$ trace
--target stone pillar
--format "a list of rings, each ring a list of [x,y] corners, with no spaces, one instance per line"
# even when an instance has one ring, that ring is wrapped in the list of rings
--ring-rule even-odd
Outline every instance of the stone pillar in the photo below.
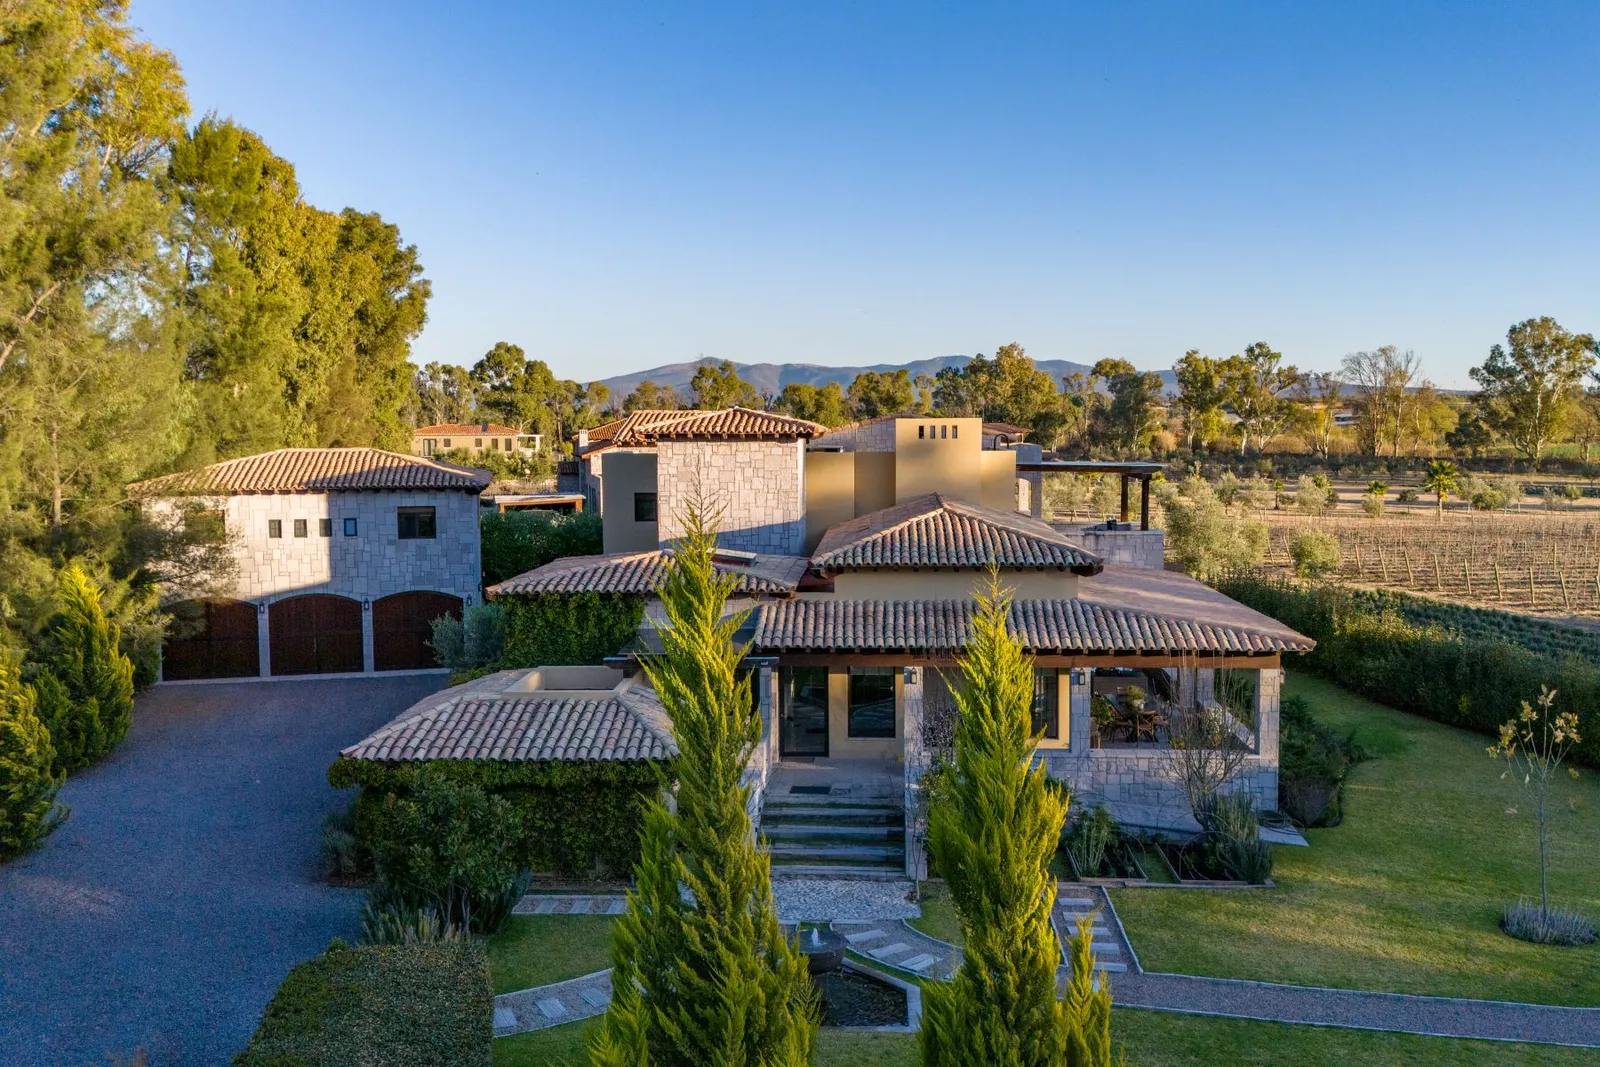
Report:
[[[375,653],[373,615],[371,601],[365,599],[362,604],[363,671],[368,674],[375,673]]]
[[[903,809],[906,822],[905,839],[905,872],[908,878],[919,880],[926,878],[927,866],[925,847],[926,815],[925,804],[920,782],[928,764],[923,727],[923,701],[926,667],[909,667],[905,669],[901,688],[904,774]]]
[[[271,677],[270,636],[269,617],[267,613],[271,608],[264,602],[257,605],[257,627],[259,670],[259,677]]]
[[[1256,692],[1256,707],[1257,753],[1265,764],[1276,767],[1279,757],[1280,702],[1281,688],[1284,672],[1280,669],[1264,669],[1259,671]]]
[[[1069,690],[1068,708],[1069,734],[1069,751],[1074,755],[1083,755],[1089,752],[1091,744],[1091,696],[1092,670],[1088,668],[1072,668],[1066,672]]]
[[[1215,670],[1211,668],[1195,668],[1193,672],[1194,677],[1192,682],[1195,705],[1202,707],[1215,700]]]

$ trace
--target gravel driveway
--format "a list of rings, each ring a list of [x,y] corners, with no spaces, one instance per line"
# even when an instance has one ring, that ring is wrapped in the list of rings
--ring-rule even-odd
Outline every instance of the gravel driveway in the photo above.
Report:
[[[73,815],[37,852],[0,867],[0,1063],[10,1067],[89,1067],[142,1046],[152,1067],[218,1067],[243,1047],[272,992],[292,965],[319,953],[332,937],[357,935],[360,893],[319,882],[320,820],[344,801],[324,780],[335,753],[445,683],[435,675],[159,687],[139,697],[131,735],[108,760],[73,777],[61,792]]]

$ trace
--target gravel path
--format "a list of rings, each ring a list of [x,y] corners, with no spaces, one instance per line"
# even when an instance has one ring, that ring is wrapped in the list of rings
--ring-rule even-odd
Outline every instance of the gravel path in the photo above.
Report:
[[[873,881],[842,879],[781,878],[773,880],[772,887],[780,921],[787,923],[802,922],[857,922],[920,917],[921,907],[911,899],[915,891],[915,884],[909,881]]]
[[[152,1067],[215,1067],[226,1062],[246,1042],[271,994],[291,966],[320,952],[333,936],[356,937],[361,894],[319,882],[321,817],[343,802],[324,777],[335,754],[443,683],[439,676],[401,677],[159,687],[140,696],[130,737],[106,761],[72,777],[61,794],[73,815],[37,852],[0,867],[0,1063],[10,1067],[86,1067],[103,1063],[107,1053],[145,1048]]]

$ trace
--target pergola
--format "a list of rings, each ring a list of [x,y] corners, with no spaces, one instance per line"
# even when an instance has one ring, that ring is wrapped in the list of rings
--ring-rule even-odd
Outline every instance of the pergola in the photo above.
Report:
[[[1165,464],[1154,462],[1141,462],[1044,460],[1029,462],[1018,460],[1016,470],[1020,473],[1112,474],[1120,476],[1120,507],[1119,522],[1131,523],[1130,483],[1137,478],[1140,488],[1140,530],[1149,531],[1149,495],[1151,477],[1165,469]]]

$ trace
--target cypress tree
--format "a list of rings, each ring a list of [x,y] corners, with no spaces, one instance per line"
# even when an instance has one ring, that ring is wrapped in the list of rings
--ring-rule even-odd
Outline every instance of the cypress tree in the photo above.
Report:
[[[34,712],[34,695],[31,687],[21,682],[9,651],[0,646],[0,861],[30,850],[65,818],[66,810],[54,806],[61,779],[52,769],[55,758],[49,732]]]
[[[778,925],[770,884],[770,861],[756,851],[742,774],[761,735],[760,715],[751,705],[750,679],[737,675],[745,650],[734,638],[747,613],[723,614],[735,580],[713,568],[714,520],[691,504],[661,596],[668,624],[661,632],[663,655],[645,663],[646,673],[671,719],[679,753],[672,770],[677,780],[675,811],[659,800],[650,802],[643,825],[641,857],[628,912],[616,923],[613,945],[613,1001],[605,1025],[590,1042],[591,1061],[596,1067],[793,1065],[809,1063],[817,1022],[814,990],[803,958]]]
[[[1056,998],[1059,949],[1049,921],[1056,883],[1048,868],[1066,814],[1067,802],[1048,787],[1043,769],[1030,767],[1036,740],[1031,731],[1033,663],[1006,629],[1011,599],[991,573],[987,591],[978,595],[971,642],[961,664],[965,683],[954,695],[959,714],[954,742],[954,779],[948,792],[929,811],[928,845],[950,888],[965,934],[963,963],[951,983],[924,986],[923,1062],[931,1067],[1039,1067],[1103,1065],[1111,1063],[1109,989],[1094,990],[1088,933],[1081,927],[1073,945],[1074,971],[1065,1001]]]
[[[54,650],[38,680],[41,707],[46,724],[58,740],[57,764],[59,769],[74,769],[102,758],[123,739],[131,725],[133,705],[133,668],[130,659],[120,651],[121,629],[105,615],[98,586],[78,564],[70,564],[61,573],[59,583],[59,614],[52,633]]]

